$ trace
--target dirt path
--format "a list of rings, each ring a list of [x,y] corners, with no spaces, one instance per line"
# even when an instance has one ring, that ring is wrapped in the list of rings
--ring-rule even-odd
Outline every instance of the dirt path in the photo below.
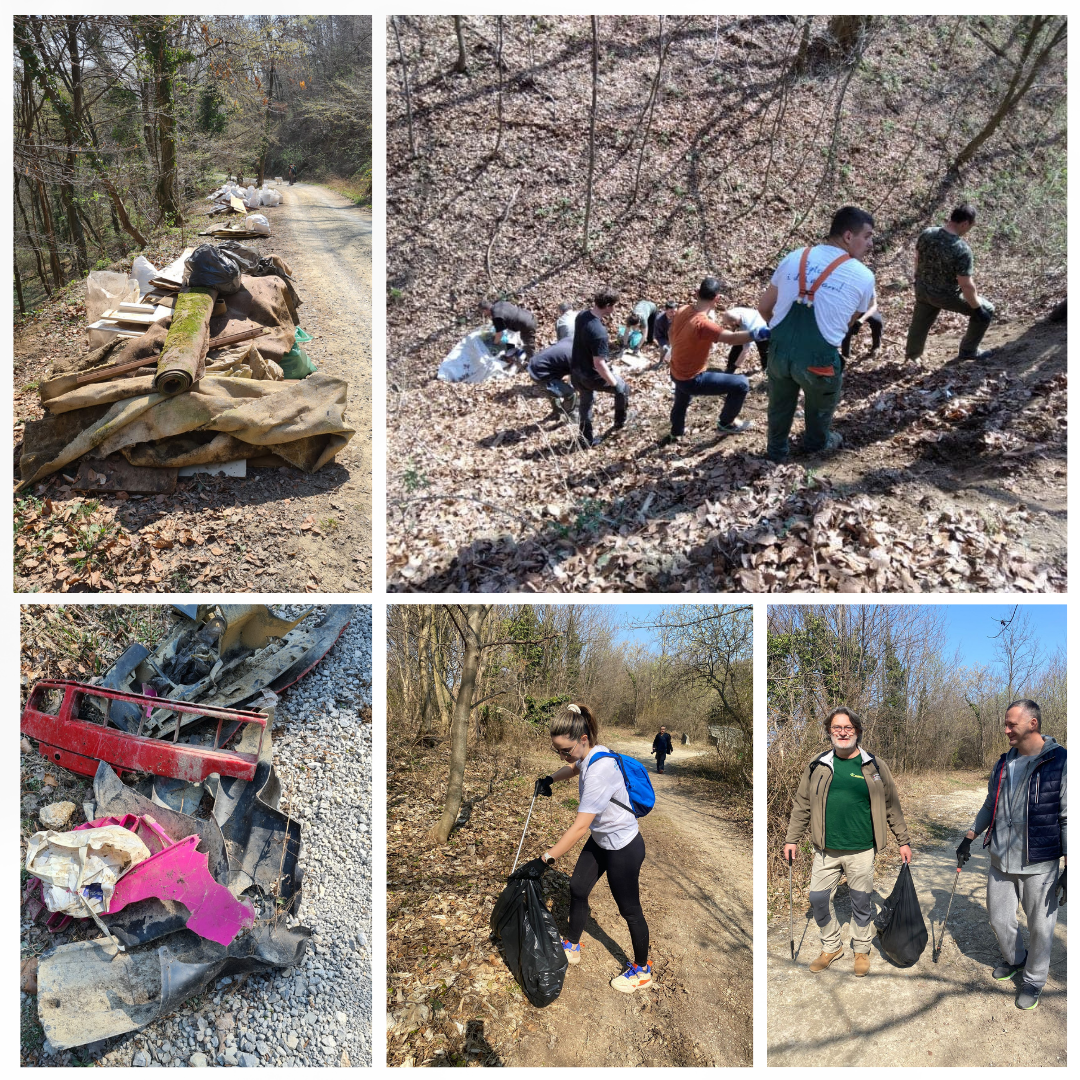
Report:
[[[642,904],[650,927],[654,989],[620,996],[606,984],[618,972],[629,949],[629,933],[603,880],[590,896],[592,914],[582,940],[582,963],[569,969],[559,1000],[538,1013],[539,1030],[522,1038],[504,1060],[507,1066],[735,1066],[752,1064],[752,970],[751,947],[752,889],[750,840],[724,820],[719,809],[688,790],[680,775],[680,762],[699,751],[677,747],[662,776],[655,773],[649,740],[629,739],[610,743],[610,748],[633,756],[649,767],[657,798],[656,808],[640,822],[648,854],[641,875]]]
[[[262,254],[279,253],[290,265],[301,300],[300,325],[315,338],[306,349],[321,371],[349,381],[346,420],[357,433],[336,460],[311,476],[294,469],[250,468],[245,478],[200,477],[180,483],[174,496],[102,498],[87,505],[58,474],[33,487],[33,498],[16,507],[16,591],[98,591],[363,592],[371,590],[371,215],[334,192],[312,184],[281,185],[284,203],[267,211],[274,235],[247,243]],[[14,351],[16,442],[21,438],[21,420],[43,416],[35,388],[59,356],[80,356],[84,352],[81,309],[71,308],[69,327],[43,320],[19,334]],[[157,265],[180,254],[178,249],[154,254]],[[38,511],[41,500],[52,500],[48,517]]]
[[[871,951],[871,973],[861,980],[853,977],[849,933],[844,930],[845,956],[821,974],[810,974],[807,966],[820,952],[820,941],[804,895],[795,899],[796,964],[790,961],[787,911],[777,912],[768,934],[768,1065],[773,1066],[865,1065],[1064,1066],[1066,1062],[1066,907],[1060,908],[1049,979],[1037,1010],[1025,1014],[1014,1007],[1017,985],[992,981],[989,970],[1001,958],[984,908],[988,859],[979,842],[959,879],[940,960],[934,965],[929,944],[916,966],[898,969],[881,954],[876,938]],[[915,850],[912,871],[924,917],[939,938],[955,874],[955,844],[984,799],[984,788],[966,788],[922,798],[909,809],[908,817],[920,817],[941,843]],[[836,911],[842,924],[851,918],[845,889],[842,885]],[[892,890],[893,875],[886,881],[878,880],[874,899],[879,903]]]

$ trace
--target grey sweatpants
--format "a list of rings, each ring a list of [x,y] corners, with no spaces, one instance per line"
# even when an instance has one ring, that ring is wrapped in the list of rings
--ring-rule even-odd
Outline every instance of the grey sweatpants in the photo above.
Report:
[[[990,865],[987,884],[987,904],[990,921],[996,935],[1002,955],[1006,962],[1014,964],[1024,963],[1023,981],[1041,990],[1047,979],[1058,907],[1055,887],[1058,876],[1057,869],[1044,874],[1007,874]],[[1023,907],[1028,925],[1029,944],[1026,950],[1018,921],[1018,905]]]
[[[835,916],[832,899],[842,875],[847,879],[852,912],[851,930],[853,952],[869,954],[875,930],[871,920],[873,914],[872,895],[874,887],[874,850],[871,848],[861,852],[816,851],[812,863],[809,899],[821,937],[823,951],[832,953],[842,949],[841,930]]]

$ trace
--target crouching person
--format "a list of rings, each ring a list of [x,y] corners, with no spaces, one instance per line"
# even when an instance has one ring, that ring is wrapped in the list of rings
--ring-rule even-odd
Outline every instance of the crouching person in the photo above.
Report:
[[[527,367],[528,374],[534,382],[541,386],[552,406],[553,413],[560,418],[573,419],[575,415],[576,394],[566,380],[570,378],[573,337],[565,337],[533,356]]]
[[[911,862],[912,855],[899,797],[890,771],[883,761],[859,746],[862,730],[860,718],[844,707],[835,709],[824,723],[832,747],[807,765],[794,798],[783,852],[785,861],[793,859],[808,824],[814,850],[809,899],[821,937],[822,953],[808,968],[818,973],[843,956],[843,943],[833,907],[833,897],[843,875],[847,879],[852,911],[852,943],[855,975],[861,977],[869,973],[871,944],[875,931],[873,923],[874,856],[887,845],[887,827],[896,839],[904,862]]]
[[[1015,1005],[1024,1011],[1036,1008],[1048,975],[1058,906],[1066,901],[1066,870],[1059,871],[1059,859],[1066,861],[1067,753],[1052,737],[1041,735],[1041,712],[1036,702],[1024,699],[1013,702],[1006,711],[1004,726],[1010,749],[1000,757],[991,773],[986,800],[956,853],[961,865],[970,857],[971,841],[985,830],[984,847],[991,849],[987,886],[987,909],[1004,961],[993,970],[993,979],[1006,982],[1020,972],[1022,979]],[[1024,908],[1030,939],[1026,949],[1018,923],[1018,905]]]

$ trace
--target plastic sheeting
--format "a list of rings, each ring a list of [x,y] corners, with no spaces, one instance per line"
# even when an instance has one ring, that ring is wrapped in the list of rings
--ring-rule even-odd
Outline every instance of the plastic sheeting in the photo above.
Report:
[[[492,378],[504,377],[513,373],[493,355],[485,341],[485,337],[490,336],[490,331],[481,329],[471,332],[452,349],[440,364],[437,375],[438,380],[449,382],[480,383]]]

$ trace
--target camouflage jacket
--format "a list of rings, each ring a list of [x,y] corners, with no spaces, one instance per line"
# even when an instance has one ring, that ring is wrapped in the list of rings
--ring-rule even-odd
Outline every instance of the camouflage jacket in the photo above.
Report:
[[[916,277],[916,291],[927,295],[948,297],[960,295],[957,276],[970,276],[973,269],[973,258],[970,246],[964,240],[941,227],[927,228],[920,235],[917,242],[918,263]]]

